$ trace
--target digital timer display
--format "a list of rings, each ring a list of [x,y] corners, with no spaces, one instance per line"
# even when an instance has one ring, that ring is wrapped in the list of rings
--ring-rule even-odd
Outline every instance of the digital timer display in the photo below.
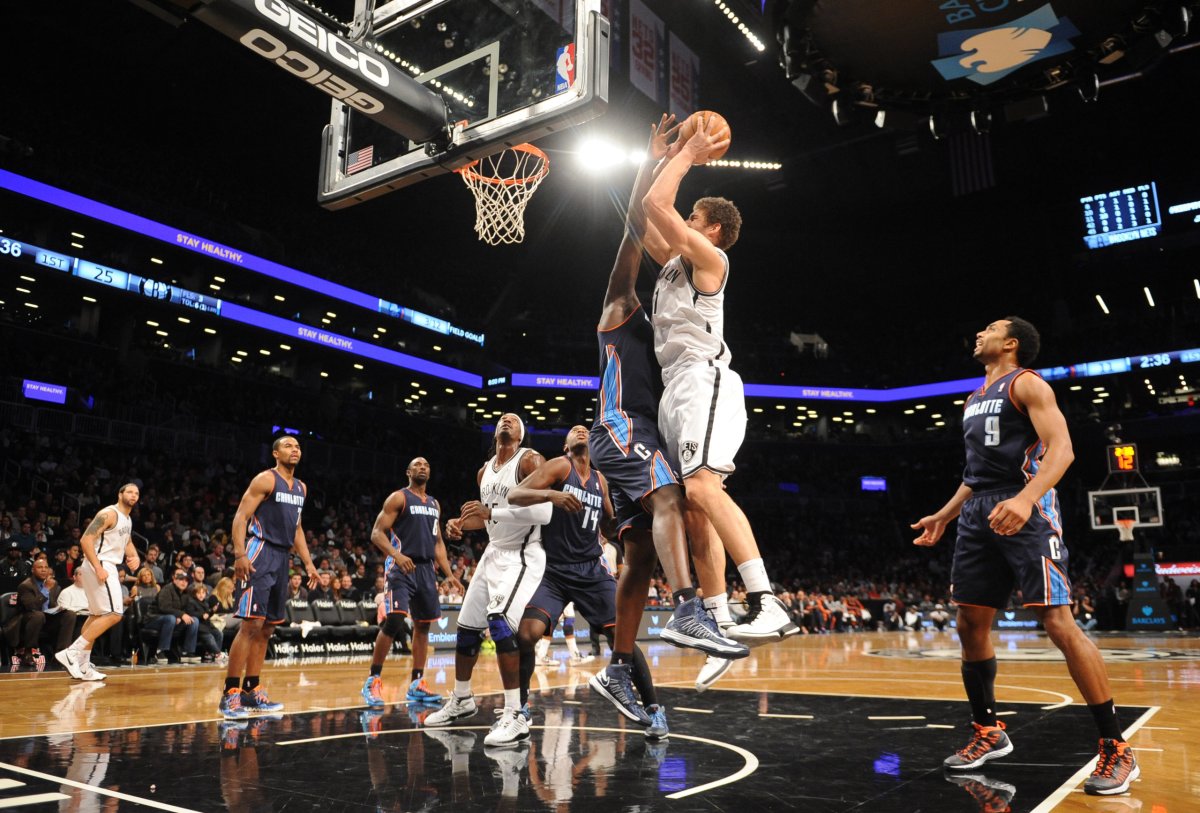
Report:
[[[1108,472],[1113,473],[1135,473],[1139,471],[1140,462],[1138,457],[1136,444],[1128,443],[1124,444],[1113,444],[1108,446]]]

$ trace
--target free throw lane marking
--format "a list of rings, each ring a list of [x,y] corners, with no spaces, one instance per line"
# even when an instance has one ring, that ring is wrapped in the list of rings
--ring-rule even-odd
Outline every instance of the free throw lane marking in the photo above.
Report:
[[[0,790],[5,790],[24,786],[25,783],[13,779],[5,778],[0,778]]]
[[[773,718],[796,719],[814,719],[813,715],[794,714],[772,713],[763,713],[759,712],[759,717]]]
[[[923,720],[927,718],[923,715],[900,715],[896,716],[868,716],[867,720],[878,721],[916,720]]]
[[[0,808],[8,808],[45,803],[55,801],[59,801],[72,798],[65,794],[53,792],[0,799]]]
[[[672,711],[692,713],[712,714],[714,710],[708,709],[702,709],[685,707],[675,706]]]
[[[179,807],[115,791],[36,771],[6,763],[0,762],[0,768],[36,778],[98,794],[174,813],[201,813],[192,809]],[[60,794],[44,794],[55,799],[70,798]],[[30,797],[20,797],[26,800]]]

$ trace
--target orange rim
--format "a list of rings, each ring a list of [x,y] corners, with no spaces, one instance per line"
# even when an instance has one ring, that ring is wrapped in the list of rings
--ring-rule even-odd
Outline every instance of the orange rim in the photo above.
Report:
[[[548,173],[549,163],[548,157],[544,151],[530,143],[521,143],[523,144],[512,145],[509,149],[525,152],[541,159],[541,165],[538,171],[532,175],[518,178],[504,178],[483,176],[473,170],[482,159],[478,159],[454,171],[470,180],[484,183],[507,186],[532,183],[540,180]]]

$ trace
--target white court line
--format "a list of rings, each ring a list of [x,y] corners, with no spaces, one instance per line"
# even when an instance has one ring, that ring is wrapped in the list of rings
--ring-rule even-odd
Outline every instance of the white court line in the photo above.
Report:
[[[905,700],[928,700],[942,702],[967,702],[966,698],[933,697],[908,695],[898,696],[893,694],[885,695],[865,693],[770,689],[756,689],[734,688],[728,685],[732,683],[761,682],[763,678],[750,678],[726,677],[721,680],[721,685],[712,686],[709,691],[749,692],[841,697],[860,697]],[[1060,699],[1059,704],[1041,707],[1046,711],[1075,703],[1071,696],[1055,691],[1033,687],[996,684],[996,688],[1005,688],[1051,695]],[[961,680],[907,680],[906,683],[919,684],[951,685],[961,688]],[[1001,701],[1007,704],[1036,704],[1042,701],[1020,700],[1005,699]],[[839,682],[860,681],[877,682],[877,678],[838,678]],[[824,680],[825,678],[789,678],[789,680]],[[687,685],[685,681],[678,685]]]
[[[561,701],[563,704],[576,705],[582,705],[582,701],[574,700],[563,700]]]
[[[943,729],[954,729],[958,727],[958,726],[943,724],[928,724],[924,727],[928,728]]]
[[[23,787],[25,783],[9,778],[0,778],[0,790],[5,790],[19,787]]]
[[[741,756],[745,763],[740,770],[721,779],[671,794],[666,795],[667,799],[680,799],[739,781],[757,770],[759,766],[759,760],[752,752],[731,744],[691,735],[672,733],[672,740],[688,740],[729,750]],[[362,732],[357,732],[277,742],[276,746],[287,746],[369,736]],[[586,726],[530,726],[530,730],[569,730],[607,732],[622,734],[629,733],[626,729]],[[372,733],[371,737],[391,734],[406,734],[421,733],[424,729],[390,729]],[[440,730],[490,730],[490,726],[454,726],[437,729]]]
[[[1098,756],[1090,759],[1088,763],[1081,768],[1029,813],[1049,813],[1055,806],[1069,795],[1084,778],[1091,774],[1097,762]],[[1135,733],[1155,714],[1161,710],[1161,706],[1151,706],[1134,723],[1125,730],[1124,735],[1126,740]]]
[[[1165,750],[1161,748],[1157,748],[1141,747],[1139,746],[1134,748],[1135,752],[1162,752]]]
[[[1142,730],[1164,730],[1177,731],[1181,729],[1174,727],[1147,726],[1142,726]]]
[[[1000,716],[1009,716],[1016,715],[1018,712],[1010,710],[1002,711],[995,712],[995,716],[999,717]]]
[[[676,706],[671,710],[678,712],[696,713],[707,714],[712,714],[714,710],[708,709],[703,709],[684,707]]]
[[[54,792],[46,793],[0,799],[0,808],[7,808],[24,806],[62,800],[72,798],[65,794]]]
[[[814,719],[813,715],[792,714],[776,713],[763,713],[759,712],[759,717],[774,718],[797,719]]]
[[[64,785],[106,796],[147,806],[175,813],[201,813],[194,810],[175,806],[87,784],[64,778],[58,777],[6,763],[0,762],[0,768],[52,782],[60,785]],[[59,795],[55,798],[68,798]]]
[[[878,721],[913,720],[923,720],[927,717],[923,715],[897,715],[895,716],[868,716],[867,720]]]

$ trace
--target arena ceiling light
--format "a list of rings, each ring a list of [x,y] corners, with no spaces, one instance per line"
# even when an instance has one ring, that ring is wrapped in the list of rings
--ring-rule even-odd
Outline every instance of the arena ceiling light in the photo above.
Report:
[[[1103,298],[1100,294],[1096,294],[1095,298],[1100,307],[1102,311],[1105,315],[1109,315],[1110,311]]]
[[[1148,286],[1144,286],[1143,291],[1147,301],[1150,307],[1156,307],[1155,301],[1151,292]]]
[[[599,139],[590,139],[581,143],[576,152],[577,162],[581,168],[590,173],[597,174],[608,171],[614,167],[624,165],[629,161],[630,151],[612,142]]]
[[[1197,298],[1200,299],[1200,278],[1194,278],[1193,281],[1194,288]]]

